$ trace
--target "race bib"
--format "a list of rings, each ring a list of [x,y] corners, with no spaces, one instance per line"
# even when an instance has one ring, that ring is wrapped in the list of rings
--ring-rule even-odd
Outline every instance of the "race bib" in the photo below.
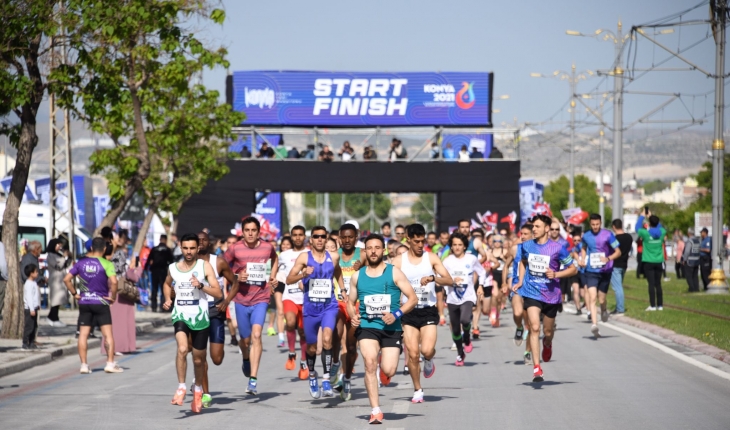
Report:
[[[604,253],[590,253],[589,257],[590,265],[592,268],[596,268],[601,267],[605,265],[605,263],[601,261],[601,258],[605,257]]]
[[[291,295],[299,294],[303,291],[299,288],[299,284],[298,283],[296,284],[288,284],[286,285],[287,293]]]
[[[546,255],[533,254],[529,254],[528,259],[528,267],[531,275],[539,277],[546,277],[545,273],[546,273],[549,268],[550,260],[550,256]]]
[[[328,279],[309,279],[309,290],[308,295],[310,299],[317,301],[324,301],[332,297],[332,280]]]
[[[266,274],[266,263],[254,263],[248,262],[246,268],[248,274],[248,278],[247,282],[249,285],[258,286],[264,287],[266,284],[267,279]]]
[[[391,295],[387,294],[376,294],[374,295],[368,295],[364,297],[364,302],[367,314],[369,319],[376,318],[382,318],[384,312],[390,312],[391,300]]]
[[[417,278],[408,280],[413,288],[418,300],[416,307],[421,308],[428,306],[429,288],[421,285],[420,278]]]

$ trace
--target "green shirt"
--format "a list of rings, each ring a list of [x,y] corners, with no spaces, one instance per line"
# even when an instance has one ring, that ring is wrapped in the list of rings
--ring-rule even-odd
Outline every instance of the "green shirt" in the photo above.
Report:
[[[381,276],[374,278],[367,275],[366,270],[367,267],[362,267],[359,271],[357,283],[357,288],[358,298],[360,302],[359,310],[361,318],[360,327],[364,328],[377,329],[391,331],[402,331],[401,321],[398,318],[393,324],[387,325],[382,321],[383,311],[393,313],[400,308],[401,291],[395,283],[393,279],[393,265],[387,264],[385,269]]]
[[[652,238],[646,228],[641,228],[637,230],[638,236],[643,240],[642,262],[649,263],[660,263],[664,262],[664,239],[666,235],[666,229],[661,228],[661,234],[659,238]]]

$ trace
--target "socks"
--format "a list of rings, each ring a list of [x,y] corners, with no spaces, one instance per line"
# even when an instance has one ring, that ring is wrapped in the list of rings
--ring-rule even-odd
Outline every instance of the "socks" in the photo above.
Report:
[[[328,379],[331,368],[332,362],[332,349],[324,349],[324,347],[321,355],[321,359],[323,367],[324,378]]]
[[[280,332],[279,334],[278,332],[279,341],[283,342],[285,340],[284,335],[284,333]]]
[[[310,372],[310,374],[312,374],[317,371],[315,369],[316,356],[315,354],[311,354],[311,355],[307,353],[306,356],[306,360],[307,366]]]
[[[300,346],[302,357],[302,361],[304,361],[306,357],[306,341],[304,338],[304,336],[300,336]]]
[[[194,390],[197,394],[197,392],[201,392],[202,394],[202,386],[200,385],[196,385],[194,386]]]
[[[289,350],[291,352],[295,352],[296,334],[297,333],[293,330],[291,331],[287,331],[286,333]]]
[[[184,383],[179,383],[178,389],[187,390],[186,384],[183,382]]]
[[[380,407],[375,407],[373,408],[372,409],[372,415],[375,415],[381,413],[381,411]]]

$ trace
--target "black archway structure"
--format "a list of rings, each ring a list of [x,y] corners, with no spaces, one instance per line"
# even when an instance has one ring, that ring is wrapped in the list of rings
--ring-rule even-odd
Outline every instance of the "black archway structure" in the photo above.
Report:
[[[513,211],[519,214],[519,192],[520,162],[511,160],[488,160],[465,163],[447,162],[334,162],[330,163],[300,160],[232,160],[228,162],[230,173],[218,181],[209,181],[201,193],[192,197],[182,208],[179,216],[177,229],[178,233],[195,232],[206,226],[215,234],[226,234],[242,217],[254,212],[256,205],[255,196],[257,191],[352,193],[420,192],[437,193],[437,221],[440,230],[457,224],[458,220],[464,218],[474,218],[476,213],[488,211],[504,216]]]

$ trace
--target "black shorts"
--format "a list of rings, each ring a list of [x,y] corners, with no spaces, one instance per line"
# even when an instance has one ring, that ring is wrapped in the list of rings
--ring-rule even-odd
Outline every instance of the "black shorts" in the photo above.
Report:
[[[483,298],[491,298],[493,294],[493,285],[491,284],[487,285],[484,285],[483,288],[483,294],[484,292]]]
[[[570,278],[560,278],[560,287],[562,294],[569,294],[571,290],[572,282],[573,277],[568,277]]]
[[[578,274],[579,280],[579,287],[581,288],[585,288],[586,286],[586,274],[585,272],[581,272]]]
[[[402,341],[403,331],[389,331],[377,329],[358,327],[355,332],[355,336],[358,341],[365,339],[370,339],[378,341],[381,348],[385,348],[394,347],[402,350]]]
[[[586,272],[585,277],[587,288],[596,287],[599,291],[604,293],[608,293],[608,289],[610,284],[612,274],[611,272],[601,273],[590,272]]]
[[[435,291],[436,293],[440,293],[444,291],[444,287],[442,286],[436,285],[435,287]]]
[[[492,273],[493,278],[496,283],[497,287],[497,288],[501,288],[503,281],[502,283],[503,272],[498,270],[493,270]]]
[[[225,344],[225,332],[226,322],[225,313],[217,312],[215,316],[209,316],[210,325],[209,330],[210,343]],[[210,307],[209,311],[214,307]]]
[[[277,287],[273,289],[275,293],[279,293],[283,294],[286,286],[285,283],[281,282],[278,282]]]
[[[186,334],[190,337],[193,349],[202,350],[206,350],[209,338],[210,328],[206,328],[201,330],[193,330],[185,323],[181,321],[174,322],[174,333],[182,332]]]
[[[417,308],[406,314],[401,317],[401,321],[403,325],[407,325],[419,329],[424,326],[431,325],[437,326],[440,319],[437,307],[435,306],[432,306],[419,309]]]
[[[80,326],[88,326],[93,327],[98,325],[100,327],[113,324],[109,305],[95,304],[91,305],[87,304],[81,304],[79,307],[79,313],[78,322]]]
[[[561,303],[551,304],[543,302],[530,298],[523,297],[524,309],[528,309],[530,307],[537,307],[541,309],[541,313],[545,316],[549,318],[555,318],[561,306]]]

